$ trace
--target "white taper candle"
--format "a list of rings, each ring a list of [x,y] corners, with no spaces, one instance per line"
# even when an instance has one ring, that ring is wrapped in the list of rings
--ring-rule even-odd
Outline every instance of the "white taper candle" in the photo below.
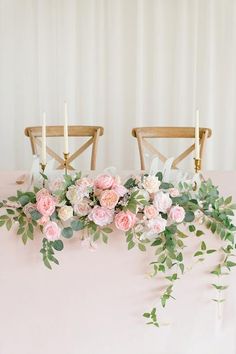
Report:
[[[67,102],[65,102],[64,105],[64,153],[69,153],[68,146],[68,115]]]
[[[195,129],[195,157],[196,159],[200,159],[200,152],[199,135],[199,110],[196,110],[196,114]]]
[[[46,165],[46,114],[44,111],[43,115],[42,130],[42,141],[41,158],[41,163],[44,165]]]

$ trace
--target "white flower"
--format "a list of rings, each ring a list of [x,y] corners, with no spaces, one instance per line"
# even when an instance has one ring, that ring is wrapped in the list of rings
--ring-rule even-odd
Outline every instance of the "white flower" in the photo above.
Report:
[[[73,217],[73,208],[70,206],[64,205],[66,206],[61,207],[59,210],[58,214],[59,218],[63,221],[67,221],[69,219]]]
[[[49,188],[51,192],[55,192],[55,191],[63,189],[64,185],[64,181],[63,178],[59,177],[55,179],[51,181],[50,180],[49,187]]]
[[[165,193],[161,191],[160,191],[155,195],[154,199],[153,204],[159,212],[161,212],[166,213],[170,208],[172,204],[172,202],[171,198],[170,198],[168,193]]]
[[[160,233],[164,231],[167,225],[167,220],[161,217],[162,216],[158,216],[154,219],[152,219],[148,221],[147,225],[150,230],[147,232],[146,233],[146,238],[152,239],[155,236]]]
[[[77,186],[72,185],[72,186],[69,187],[67,192],[66,195],[66,196],[71,203],[72,204],[77,204],[82,200],[83,196],[83,195],[80,190]]]
[[[158,192],[160,186],[160,182],[158,178],[158,177],[151,175],[147,175],[149,176],[144,176],[143,182],[143,186],[146,191],[150,193],[154,193]]]
[[[87,201],[83,201],[79,203],[74,205],[74,211],[77,215],[81,216],[85,216],[88,215],[91,210],[91,208],[88,203]]]

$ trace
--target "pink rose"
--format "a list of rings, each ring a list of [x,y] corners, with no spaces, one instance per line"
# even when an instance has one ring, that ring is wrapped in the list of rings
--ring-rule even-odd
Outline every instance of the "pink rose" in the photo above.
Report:
[[[118,184],[114,183],[112,187],[113,190],[121,197],[122,197],[128,192],[127,188],[120,184]]]
[[[161,191],[159,191],[159,192],[155,194],[153,204],[159,212],[161,212],[166,213],[170,208],[172,204],[172,202],[171,198],[170,198],[168,193],[165,193]]]
[[[132,228],[135,224],[137,219],[136,215],[129,211],[120,211],[115,217],[115,224],[117,228],[118,229],[126,232],[127,231]]]
[[[154,219],[149,220],[147,224],[148,228],[150,228],[151,234],[158,234],[164,231],[166,227],[167,223],[167,220],[166,220],[160,216],[158,216]]]
[[[43,226],[50,221],[50,218],[47,216],[43,216],[37,221],[39,225],[43,225]]]
[[[61,231],[56,222],[50,221],[44,225],[43,232],[48,241],[54,241],[58,239]]]
[[[175,222],[180,223],[184,220],[185,216],[185,211],[183,207],[177,206],[173,206],[170,210],[169,215],[170,219]]]
[[[111,209],[115,208],[116,204],[118,203],[119,197],[119,196],[116,191],[112,190],[106,190],[102,192],[100,196],[100,203],[102,207],[107,207],[105,208]]]
[[[82,178],[76,181],[76,184],[80,192],[85,195],[86,194],[88,194],[90,188],[91,189],[93,186],[93,180],[85,177]]]
[[[50,195],[50,193],[48,189],[44,188],[43,188],[37,192],[36,195],[36,199],[37,201],[42,197]]]
[[[176,188],[170,188],[169,191],[170,196],[173,197],[178,197],[180,194],[179,190]]]
[[[56,204],[55,199],[50,195],[42,195],[38,201],[37,200],[36,206],[38,211],[44,216],[50,216],[54,213]]]
[[[107,208],[98,206],[95,206],[91,211],[88,216],[89,220],[93,221],[96,224],[100,226],[104,226],[109,224],[112,223],[113,219],[114,213],[113,211]]]
[[[65,183],[64,182],[63,178],[59,177],[53,180],[49,183],[49,188],[51,192],[54,192],[58,190],[63,189]]]
[[[85,216],[88,215],[91,210],[91,208],[88,203],[89,202],[83,201],[82,202],[74,205],[74,211],[77,215],[81,216]]]
[[[104,175],[100,175],[95,179],[94,184],[96,188],[104,190],[107,189],[111,188],[114,182],[114,178],[113,176],[106,174],[102,174]]]
[[[145,215],[147,219],[153,219],[158,215],[158,211],[157,210],[153,205],[148,205],[150,206],[145,206],[144,211],[144,215]]]

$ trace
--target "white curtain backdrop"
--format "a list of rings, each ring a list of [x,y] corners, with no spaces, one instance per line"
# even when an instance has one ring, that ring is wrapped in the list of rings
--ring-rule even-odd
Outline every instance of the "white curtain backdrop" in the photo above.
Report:
[[[71,124],[103,125],[106,131],[99,147],[98,168],[114,165],[121,169],[131,169],[139,167],[138,152],[135,139],[131,137],[131,129],[136,126],[192,126],[194,122],[194,111],[199,107],[201,125],[213,128],[213,135],[208,144],[207,158],[205,165],[206,169],[236,169],[236,163],[236,24],[236,0],[0,0],[0,151],[1,169],[18,169],[29,168],[31,163],[31,154],[29,142],[23,133],[24,127],[41,124],[42,111],[47,111],[47,124],[63,124],[63,102],[67,99],[69,107],[69,119]],[[184,147],[184,142],[161,144],[162,150],[170,155]],[[90,167],[84,157],[79,166],[84,169]]]

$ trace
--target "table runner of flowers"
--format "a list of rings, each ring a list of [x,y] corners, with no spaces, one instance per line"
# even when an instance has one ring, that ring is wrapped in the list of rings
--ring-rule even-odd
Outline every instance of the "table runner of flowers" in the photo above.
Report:
[[[82,240],[94,248],[98,239],[107,243],[115,228],[123,232],[125,236],[128,250],[137,246],[139,250],[145,252],[148,246],[155,249],[155,259],[150,263],[153,277],[165,272],[169,284],[164,290],[159,300],[161,305],[165,307],[168,300],[173,298],[173,290],[174,284],[185,271],[185,265],[184,256],[188,247],[183,243],[188,234],[194,237],[201,237],[204,233],[199,226],[204,225],[221,240],[221,249],[208,249],[206,242],[202,241],[194,257],[201,259],[215,252],[223,253],[222,261],[209,271],[218,278],[217,284],[211,284],[220,293],[227,288],[218,281],[236,265],[232,260],[235,243],[234,233],[236,229],[232,222],[236,205],[232,203],[232,197],[225,198],[219,195],[218,188],[213,185],[211,180],[203,181],[197,186],[191,183],[181,182],[176,185],[163,181],[163,174],[159,172],[154,175],[144,174],[128,177],[123,184],[120,177],[107,174],[101,174],[94,178],[77,173],[73,175],[65,175],[50,181],[46,175],[42,174],[43,187],[34,186],[32,190],[27,192],[17,191],[16,195],[10,197],[0,203],[0,209],[5,210],[4,214],[0,216],[0,226],[4,226],[9,230],[16,224],[18,234],[25,245],[28,240],[33,240],[37,230],[42,231],[42,247],[40,251],[45,266],[51,269],[53,263],[59,264],[55,253],[64,249],[63,239],[70,239],[74,234],[81,230]],[[159,327],[157,306],[149,312],[144,313],[147,323]],[[214,299],[218,304],[225,299],[218,297]],[[187,231],[183,232],[183,224]]]

